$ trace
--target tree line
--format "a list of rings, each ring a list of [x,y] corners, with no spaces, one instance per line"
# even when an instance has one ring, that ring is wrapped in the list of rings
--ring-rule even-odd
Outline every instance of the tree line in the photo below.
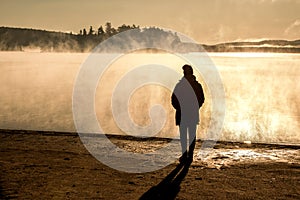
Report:
[[[300,40],[291,41],[281,40],[266,40],[258,42],[243,42],[225,43],[213,45],[201,45],[190,43],[182,42],[175,32],[167,31],[157,27],[147,27],[141,28],[135,25],[128,25],[124,24],[116,28],[108,21],[104,26],[100,26],[95,30],[91,25],[88,30],[84,28],[75,34],[71,33],[58,32],[25,28],[0,27],[0,51],[26,51],[55,52],[89,52],[95,48],[100,42],[107,41],[99,50],[102,52],[123,52],[131,49],[137,44],[143,44],[140,46],[149,47],[162,47],[162,49],[170,49],[176,52],[200,52],[204,51],[213,52],[275,52],[296,53],[300,53]],[[132,31],[127,32],[120,37],[116,36],[115,40],[106,40],[112,36],[128,30]],[[271,47],[263,46],[268,43]]]
[[[140,29],[140,27],[133,24],[132,26],[124,24],[116,28],[114,28],[110,22],[106,22],[104,27],[101,25],[98,29],[94,30],[93,26],[90,26],[89,31],[86,30],[86,28],[80,29],[79,34],[80,35],[85,36],[89,35],[89,36],[93,35],[96,36],[100,36],[104,37],[105,36],[109,37],[121,32],[126,31],[132,29]]]
[[[141,43],[151,46],[158,44],[162,45],[163,44],[168,46],[180,43],[180,41],[177,35],[171,32],[155,27],[140,28],[134,24],[132,25],[128,25],[124,24],[116,28],[109,22],[95,30],[91,25],[88,31],[84,28],[80,30],[78,34],[58,32],[51,31],[22,28],[0,27],[0,51],[29,51],[32,49],[38,49],[42,52],[89,52],[98,45],[98,44],[112,36],[128,30],[133,30],[123,38],[119,38],[119,44],[123,46],[113,45],[109,45],[102,51],[121,51],[125,49],[129,49],[134,42]],[[114,49],[108,49],[112,46],[114,46]]]

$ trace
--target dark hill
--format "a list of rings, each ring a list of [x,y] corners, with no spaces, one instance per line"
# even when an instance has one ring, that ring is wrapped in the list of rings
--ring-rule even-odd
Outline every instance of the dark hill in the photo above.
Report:
[[[108,46],[100,50],[106,52],[117,52],[126,49],[130,49],[130,45],[134,42],[143,43],[149,46],[155,46],[156,44],[160,44],[160,46],[167,46],[177,52],[190,52],[203,51],[203,47],[207,52],[272,52],[295,53],[300,53],[300,40],[291,41],[283,40],[265,40],[257,42],[236,42],[224,43],[213,45],[199,45],[181,42],[178,36],[171,32],[167,32],[162,29],[153,27],[140,29],[139,27],[123,25],[109,32],[101,31],[103,32],[84,34],[76,34],[41,30],[21,28],[0,27],[0,51],[29,51],[52,52],[90,52],[98,44],[113,35],[130,29],[134,29],[133,33],[126,38],[120,38],[122,46],[114,45]],[[111,46],[115,46],[112,50]]]

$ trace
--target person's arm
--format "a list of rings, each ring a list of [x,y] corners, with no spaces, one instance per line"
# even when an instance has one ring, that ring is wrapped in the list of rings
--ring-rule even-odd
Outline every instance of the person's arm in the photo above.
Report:
[[[173,91],[171,98],[171,102],[173,107],[177,110],[181,109],[180,108],[179,102],[174,92]]]
[[[197,94],[197,96],[199,107],[200,108],[203,104],[205,100],[205,98],[202,86],[199,82],[198,84],[198,88],[197,91],[198,89],[196,96]]]

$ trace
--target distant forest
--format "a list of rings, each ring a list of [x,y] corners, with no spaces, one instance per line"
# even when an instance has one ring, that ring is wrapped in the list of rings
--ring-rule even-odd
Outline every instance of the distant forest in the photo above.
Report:
[[[114,45],[109,45],[101,51],[108,52],[117,52],[121,50],[130,49],[131,43],[143,43],[149,46],[156,46],[159,42],[159,46],[167,46],[168,48],[178,52],[188,52],[203,51],[204,49],[209,52],[275,52],[296,53],[300,53],[300,40],[291,41],[281,40],[266,40],[258,42],[236,42],[211,45],[197,45],[195,44],[182,42],[176,33],[155,27],[140,28],[139,26],[134,25],[127,25],[123,24],[115,29],[109,21],[106,24],[95,29],[91,26],[87,29],[83,28],[78,34],[49,31],[24,28],[0,27],[0,51],[27,51],[50,52],[89,52],[97,46],[101,42],[116,34],[129,30],[133,30],[127,38],[119,38],[122,46]],[[111,46],[119,46],[116,48],[110,50]]]

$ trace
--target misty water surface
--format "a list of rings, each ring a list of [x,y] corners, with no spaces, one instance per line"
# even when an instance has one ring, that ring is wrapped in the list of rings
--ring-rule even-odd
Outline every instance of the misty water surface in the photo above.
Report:
[[[257,142],[292,143],[300,144],[300,99],[298,95],[300,88],[300,54],[244,53],[212,53],[208,54],[217,67],[224,83],[226,98],[226,113],[224,125],[220,140],[239,141],[249,140]],[[72,113],[72,92],[75,79],[82,62],[87,58],[88,54],[72,53],[44,53],[22,52],[0,52],[0,90],[1,94],[0,105],[0,129],[7,129],[47,130],[60,131],[75,131]],[[112,116],[110,103],[112,92],[116,84],[122,76],[130,67],[139,65],[146,61],[146,64],[154,60],[169,66],[181,74],[181,66],[186,62],[173,55],[163,54],[133,54],[116,61],[99,82],[95,96],[95,111],[106,133],[124,134],[117,126]],[[142,126],[149,124],[151,120],[148,115],[150,108],[155,104],[161,104],[165,109],[166,116],[165,123],[161,131],[155,136],[164,137],[178,137],[178,131],[174,119],[174,111],[170,104],[170,91],[158,85],[147,85],[134,92],[129,102],[129,112],[134,122]],[[203,82],[207,98],[204,106],[201,110],[201,123],[197,131],[198,138],[205,138],[205,132],[212,119],[211,112],[211,102],[209,90]],[[202,82],[201,75],[197,73],[197,79]],[[157,116],[154,120],[164,120]]]

